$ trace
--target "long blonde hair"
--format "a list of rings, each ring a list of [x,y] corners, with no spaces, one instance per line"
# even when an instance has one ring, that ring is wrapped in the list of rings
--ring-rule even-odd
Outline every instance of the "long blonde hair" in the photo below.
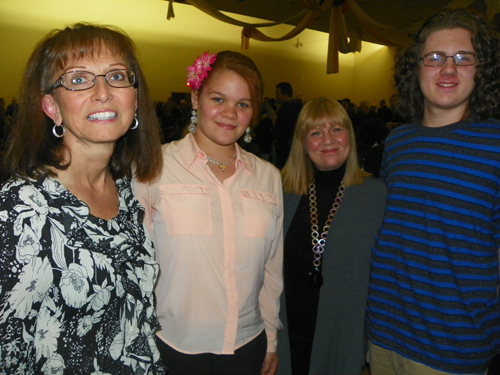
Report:
[[[346,169],[343,181],[346,187],[363,183],[363,177],[369,176],[369,174],[361,170],[358,163],[354,130],[350,118],[340,103],[333,99],[328,97],[322,97],[307,102],[303,107],[298,118],[293,138],[293,141],[288,159],[281,173],[283,182],[283,188],[286,193],[294,193],[298,195],[303,195],[307,193],[309,185],[313,177],[313,164],[307,153],[305,144],[307,135],[311,129],[323,127],[327,123],[340,125],[348,131],[349,137],[350,151],[346,163]]]

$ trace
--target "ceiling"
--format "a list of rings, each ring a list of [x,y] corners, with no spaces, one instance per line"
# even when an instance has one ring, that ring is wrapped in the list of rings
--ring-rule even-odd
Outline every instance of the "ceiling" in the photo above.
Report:
[[[380,24],[398,29],[407,29],[416,26],[436,11],[450,4],[451,0],[354,0],[369,17]],[[221,11],[233,13],[257,18],[270,21],[277,21],[286,19],[298,13],[305,8],[302,0],[204,0],[209,4]],[[307,28],[328,33],[330,12],[322,12]],[[476,0],[471,7],[483,14],[487,13],[485,0]],[[362,40],[383,44],[385,43],[365,30]],[[297,25],[301,17],[289,23],[293,25]],[[349,22],[349,12],[345,12],[346,22]],[[186,0],[173,0],[177,2],[186,4]],[[339,3],[343,3],[343,0],[335,0]]]

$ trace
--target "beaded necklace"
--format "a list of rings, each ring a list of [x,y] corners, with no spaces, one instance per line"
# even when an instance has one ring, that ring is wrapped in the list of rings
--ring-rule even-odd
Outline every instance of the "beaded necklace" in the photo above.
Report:
[[[235,158],[237,154],[236,152],[231,159],[225,162],[220,162],[213,159],[206,155],[207,159],[210,163],[216,164],[222,172],[225,172],[226,168],[226,165],[233,161]]]

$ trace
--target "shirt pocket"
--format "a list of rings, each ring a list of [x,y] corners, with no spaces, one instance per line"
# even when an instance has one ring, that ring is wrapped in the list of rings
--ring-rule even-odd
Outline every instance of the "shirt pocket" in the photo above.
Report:
[[[245,235],[251,237],[266,237],[270,239],[273,239],[276,227],[276,212],[277,204],[274,196],[269,192],[245,189],[240,189],[240,191],[242,198],[245,221]]]
[[[211,235],[212,229],[210,202],[208,187],[200,185],[159,185],[159,196],[161,197],[162,213],[165,223],[168,235],[185,234],[190,234]]]

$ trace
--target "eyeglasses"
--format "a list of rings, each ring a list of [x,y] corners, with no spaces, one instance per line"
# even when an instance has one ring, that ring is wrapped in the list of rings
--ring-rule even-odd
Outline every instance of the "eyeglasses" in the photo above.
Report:
[[[477,55],[469,52],[459,53],[451,56],[447,56],[443,54],[433,52],[435,53],[429,53],[420,58],[418,62],[422,61],[425,66],[435,67],[444,65],[448,58],[453,58],[455,65],[460,66],[468,66],[473,65],[477,63]]]
[[[136,81],[136,76],[134,71],[125,69],[117,69],[109,71],[105,74],[99,75],[86,71],[70,71],[62,74],[56,82],[52,85],[51,91],[59,87],[63,87],[67,90],[72,91],[78,91],[90,89],[95,85],[97,77],[104,77],[107,84],[112,87],[119,88],[126,88],[134,85]]]

